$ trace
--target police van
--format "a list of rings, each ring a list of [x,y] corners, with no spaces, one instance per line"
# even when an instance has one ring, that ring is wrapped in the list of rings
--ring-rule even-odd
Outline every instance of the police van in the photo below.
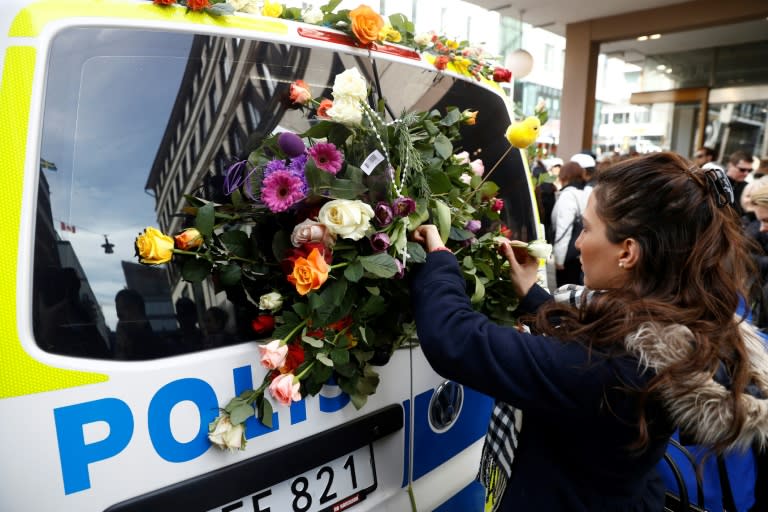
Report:
[[[378,368],[382,385],[359,411],[332,381],[318,394],[274,411],[271,429],[252,418],[247,425],[248,447],[240,452],[219,451],[208,439],[208,425],[227,401],[263,378],[255,341],[239,334],[250,321],[210,283],[187,283],[173,266],[151,268],[136,263],[133,238],[146,226],[157,225],[169,233],[178,229],[185,195],[214,195],[225,167],[255,137],[266,137],[280,125],[308,128],[281,99],[292,80],[330,84],[335,74],[353,65],[382,89],[394,111],[427,110],[451,105],[483,112],[484,129],[464,140],[464,145],[494,163],[508,148],[502,135],[511,118],[510,104],[500,89],[452,71],[439,71],[417,51],[389,43],[360,49],[343,33],[297,22],[244,14],[216,16],[139,0],[5,0],[0,17],[0,111],[4,133],[0,141],[2,203],[0,285],[4,306],[0,311],[0,510],[7,511],[331,511],[482,510],[483,491],[474,480],[492,400],[433,373],[416,343],[400,349]],[[506,203],[505,222],[522,239],[536,238],[539,225],[523,153],[512,151],[495,177]],[[119,356],[116,327],[120,321],[147,335],[163,336],[166,351],[134,360]],[[131,324],[131,309],[139,304],[143,318]]]

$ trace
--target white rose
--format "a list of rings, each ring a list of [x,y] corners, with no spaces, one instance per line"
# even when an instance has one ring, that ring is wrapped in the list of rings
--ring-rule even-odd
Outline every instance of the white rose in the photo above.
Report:
[[[471,175],[467,173],[463,173],[459,178],[461,182],[467,184],[468,186],[471,182],[472,177]]]
[[[331,233],[354,240],[358,240],[364,237],[366,233],[371,227],[370,221],[374,216],[374,212],[370,205],[358,200],[337,199],[326,203],[320,210],[318,215],[319,221],[325,225]]]
[[[209,427],[209,432],[208,437],[211,442],[222,449],[234,450],[243,448],[244,444],[244,428],[242,424],[232,425],[228,415],[225,414],[218,417]]]
[[[231,5],[236,11],[243,12],[251,14],[260,14],[260,3],[256,0],[227,0],[227,4]]]
[[[312,24],[317,24],[321,23],[324,17],[324,13],[317,7],[308,7],[302,14],[302,18],[304,22]]]
[[[454,158],[457,164],[468,164],[470,163],[469,154],[466,150],[461,152],[453,155]]]
[[[311,219],[307,219],[294,227],[293,231],[290,238],[293,246],[298,247],[308,242],[321,242],[327,247],[332,247],[335,243],[335,236],[329,231],[325,225]]]
[[[414,38],[414,42],[419,46],[426,46],[430,45],[432,40],[433,34],[428,32],[426,33],[417,34]]]
[[[473,173],[478,176],[482,176],[483,175],[485,170],[484,165],[481,159],[472,160],[469,164]]]
[[[357,68],[355,67],[338,74],[335,78],[332,92],[334,99],[334,106],[336,101],[346,99],[354,99],[358,101],[365,101],[367,97],[367,83]]]
[[[345,99],[333,100],[333,106],[326,111],[326,113],[332,120],[348,126],[359,126],[362,121],[362,113],[359,100],[343,98]]]
[[[549,258],[552,252],[552,245],[542,240],[534,240],[528,244],[527,249],[528,253],[533,257],[545,259]]]
[[[271,292],[261,296],[259,299],[259,308],[263,310],[268,310],[275,311],[279,310],[283,303],[283,298],[281,294],[277,292]]]

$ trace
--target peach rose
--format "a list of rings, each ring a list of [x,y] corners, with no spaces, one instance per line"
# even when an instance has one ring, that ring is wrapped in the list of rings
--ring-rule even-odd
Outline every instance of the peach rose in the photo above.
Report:
[[[285,344],[281,346],[281,340],[277,339],[271,341],[267,344],[263,344],[258,347],[261,357],[260,363],[264,367],[270,370],[276,369],[282,366],[288,352],[288,348]]]
[[[310,253],[307,258],[300,257],[295,261],[292,273],[287,276],[288,281],[295,285],[297,292],[301,295],[306,295],[312,290],[320,288],[327,279],[330,268],[319,251],[315,248]]]
[[[327,110],[333,107],[333,102],[329,99],[322,99],[317,109],[317,114],[316,112],[318,118],[329,119],[330,117],[327,112]]]
[[[381,16],[370,7],[366,5],[361,5],[348,13],[351,21],[351,29],[356,38],[363,44],[369,44],[379,39],[380,32],[385,23]]]
[[[290,95],[290,100],[294,103],[303,105],[312,99],[311,92],[308,85],[304,81],[299,79],[291,83],[289,95]]]
[[[295,376],[291,373],[287,373],[276,376],[269,386],[269,390],[272,396],[281,404],[287,406],[293,401],[300,401],[302,398],[300,392],[300,382],[294,382]]]
[[[197,248],[204,242],[201,234],[196,228],[189,228],[174,237],[175,243],[177,248],[183,250],[189,250]]]

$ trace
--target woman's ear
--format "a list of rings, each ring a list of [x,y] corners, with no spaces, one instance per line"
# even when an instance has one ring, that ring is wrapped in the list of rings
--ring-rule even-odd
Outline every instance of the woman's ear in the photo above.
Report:
[[[640,247],[637,241],[632,238],[626,238],[621,244],[621,251],[619,257],[619,266],[626,270],[629,270],[636,266],[639,260],[640,254]]]

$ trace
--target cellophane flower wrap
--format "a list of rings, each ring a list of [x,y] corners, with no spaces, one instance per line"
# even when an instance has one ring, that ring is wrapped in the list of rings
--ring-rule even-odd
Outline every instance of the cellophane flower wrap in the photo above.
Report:
[[[237,428],[255,413],[266,426],[271,426],[273,405],[281,407],[316,393],[332,378],[349,396],[355,407],[361,408],[380,383],[376,367],[385,364],[397,348],[416,341],[409,301],[409,275],[414,265],[425,262],[425,249],[408,239],[411,231],[425,222],[436,224],[446,245],[456,254],[465,276],[473,305],[499,322],[512,323],[513,294],[505,261],[498,254],[496,237],[507,234],[499,219],[504,205],[490,176],[492,163],[470,158],[460,145],[461,130],[482,130],[482,113],[456,110],[404,113],[396,119],[384,115],[384,104],[369,106],[369,85],[355,67],[336,76],[331,98],[307,98],[303,91],[293,101],[315,123],[304,133],[278,132],[261,141],[247,159],[231,164],[224,174],[225,201],[214,202],[190,195],[184,213],[194,218],[194,228],[176,239],[172,260],[187,281],[198,282],[209,277],[230,295],[242,297],[260,312],[251,320],[254,333],[263,338],[253,356],[266,371],[260,386],[231,399],[210,427],[212,443],[224,448],[243,449],[246,441]],[[312,89],[303,81],[296,89]]]

